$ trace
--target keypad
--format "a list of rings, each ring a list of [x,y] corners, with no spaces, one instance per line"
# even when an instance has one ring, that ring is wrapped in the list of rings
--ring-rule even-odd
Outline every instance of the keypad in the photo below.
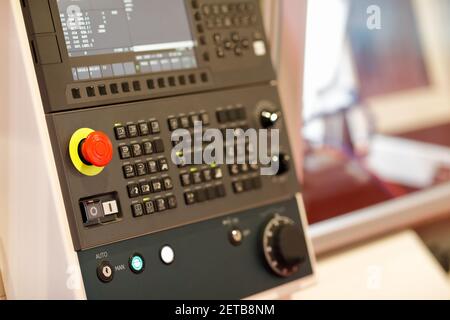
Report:
[[[206,187],[201,189],[190,191],[185,192],[185,201],[186,205],[190,206],[192,205],[214,200],[225,197],[226,195],[226,191],[224,185],[220,184],[220,185]]]
[[[173,195],[169,195],[165,197],[158,197],[153,200],[151,199],[144,199],[144,201],[135,203],[131,207],[134,218],[139,218],[145,216],[152,215],[158,213],[162,213],[166,211],[176,209],[178,206],[177,198]]]

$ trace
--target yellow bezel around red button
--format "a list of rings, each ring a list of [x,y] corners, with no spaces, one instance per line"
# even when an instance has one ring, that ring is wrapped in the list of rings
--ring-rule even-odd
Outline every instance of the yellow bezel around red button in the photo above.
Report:
[[[74,166],[78,171],[84,175],[89,176],[95,176],[101,173],[104,169],[104,167],[97,167],[92,165],[88,165],[84,163],[80,157],[79,152],[79,145],[92,133],[96,131],[88,128],[83,128],[78,130],[72,135],[69,146],[69,152],[71,160]]]

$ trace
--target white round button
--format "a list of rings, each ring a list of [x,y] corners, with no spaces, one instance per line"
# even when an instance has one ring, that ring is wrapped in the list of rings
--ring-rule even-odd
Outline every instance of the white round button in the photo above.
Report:
[[[161,256],[161,260],[167,265],[169,265],[173,263],[175,259],[175,254],[173,249],[169,246],[165,246],[161,249],[160,256]]]

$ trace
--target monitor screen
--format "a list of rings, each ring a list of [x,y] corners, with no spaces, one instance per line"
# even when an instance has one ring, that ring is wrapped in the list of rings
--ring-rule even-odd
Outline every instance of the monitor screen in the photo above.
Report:
[[[187,14],[185,0],[57,0],[69,58],[74,58],[112,54],[135,53],[135,59],[132,63],[136,70],[131,70],[131,61],[124,64],[123,69],[125,74],[137,72],[145,73],[175,70],[196,67],[194,48],[196,43],[193,38]]]

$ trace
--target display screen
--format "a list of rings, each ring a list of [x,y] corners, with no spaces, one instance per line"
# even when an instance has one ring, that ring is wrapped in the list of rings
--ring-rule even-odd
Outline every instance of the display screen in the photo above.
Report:
[[[165,71],[197,67],[194,52],[195,43],[190,27],[184,0],[57,0],[59,11],[69,57],[74,58],[110,54],[135,53],[135,60],[124,62],[122,67],[110,65],[108,72],[129,74],[139,72],[144,73]],[[84,68],[98,67],[102,66],[86,66]]]

